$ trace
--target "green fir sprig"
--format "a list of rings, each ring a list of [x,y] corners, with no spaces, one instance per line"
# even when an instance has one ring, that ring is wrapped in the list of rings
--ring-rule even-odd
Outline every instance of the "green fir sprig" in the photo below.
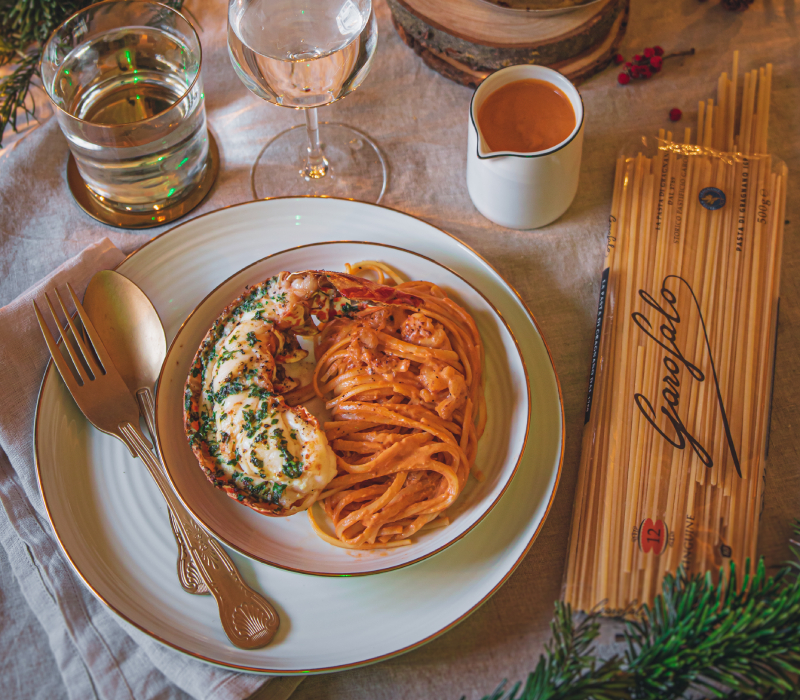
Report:
[[[10,72],[0,79],[0,148],[2,148],[3,132],[8,124],[16,132],[18,115],[24,114],[27,120],[34,115],[35,107],[32,100],[26,103],[32,85],[38,78],[40,56],[43,45],[54,29],[72,14],[98,0],[0,0],[0,66],[10,66]],[[178,10],[182,7],[183,0],[161,0]]]
[[[752,574],[747,561],[741,582],[732,563],[726,577],[721,570],[718,583],[714,584],[711,575],[667,575],[652,606],[644,606],[639,619],[625,622],[624,636],[628,647],[623,659],[617,655],[603,661],[597,658],[594,642],[599,633],[599,614],[585,615],[576,625],[569,605],[557,601],[552,627],[553,637],[523,687],[519,682],[506,694],[505,683],[483,700],[662,700],[687,697],[781,700],[799,699],[800,644],[800,542],[792,541],[793,558],[775,576],[768,576],[762,559]],[[800,522],[795,522],[795,535],[800,539]]]

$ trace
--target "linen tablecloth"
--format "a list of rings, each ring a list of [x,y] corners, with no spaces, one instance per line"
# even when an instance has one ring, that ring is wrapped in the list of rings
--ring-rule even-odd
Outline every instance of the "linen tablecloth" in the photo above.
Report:
[[[733,49],[741,50],[741,69],[774,63],[770,150],[789,165],[790,176],[769,464],[759,550],[773,566],[787,557],[792,518],[800,516],[800,439],[794,436],[798,421],[800,310],[797,182],[800,175],[800,29],[793,0],[757,2],[744,12],[732,13],[715,1],[684,0],[661,3],[633,0],[622,53],[629,56],[655,44],[670,52],[695,47],[695,56],[669,59],[655,78],[620,87],[613,67],[580,86],[587,114],[581,181],[575,203],[559,221],[539,231],[520,232],[499,228],[481,217],[470,203],[465,184],[467,113],[471,92],[429,70],[394,34],[385,2],[376,0],[380,45],[371,73],[362,87],[346,99],[320,111],[320,119],[346,122],[368,133],[379,143],[389,163],[390,181],[383,202],[448,230],[486,257],[520,292],[538,320],[552,352],[562,387],[566,414],[566,453],[557,498],[538,540],[510,580],[471,617],[436,640],[403,656],[361,669],[306,679],[292,699],[480,698],[505,677],[516,681],[533,668],[547,638],[554,599],[559,597],[580,452],[583,412],[611,194],[614,159],[620,150],[639,136],[670,127],[669,110],[677,106],[685,115],[677,127],[694,126],[698,101],[714,95],[717,76],[729,68]],[[88,245],[107,236],[126,254],[163,229],[141,233],[112,230],[85,216],[71,200],[64,177],[68,148],[54,119],[48,119],[0,153],[0,304],[5,304]],[[231,69],[225,43],[225,3],[186,2],[199,22],[204,52],[203,74],[209,122],[220,146],[222,161],[219,179],[207,200],[191,216],[250,199],[250,167],[262,145],[277,132],[302,120],[300,114],[261,102],[244,88]],[[52,659],[45,630],[27,605],[0,550],[0,683],[7,698],[67,697],[55,663],[37,663],[37,693],[19,681],[35,656]],[[176,686],[165,686],[157,697],[182,697]]]

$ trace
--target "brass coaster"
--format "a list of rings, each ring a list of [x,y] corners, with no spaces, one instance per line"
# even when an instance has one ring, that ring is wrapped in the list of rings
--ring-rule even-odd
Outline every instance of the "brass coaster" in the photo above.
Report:
[[[105,206],[90,192],[78,170],[74,157],[70,152],[67,167],[67,179],[70,190],[76,202],[84,212],[102,223],[122,228],[137,229],[150,228],[163,225],[179,218],[195,208],[207,195],[218,175],[220,162],[218,146],[212,133],[208,130],[208,147],[207,164],[202,181],[183,199],[156,211],[134,212],[120,212]]]

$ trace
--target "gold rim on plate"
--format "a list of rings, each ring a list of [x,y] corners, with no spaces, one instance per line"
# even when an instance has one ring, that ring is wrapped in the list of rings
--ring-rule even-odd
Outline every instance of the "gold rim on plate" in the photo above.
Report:
[[[340,240],[305,244],[275,252],[256,261],[232,274],[213,289],[195,306],[181,325],[169,346],[158,380],[155,400],[156,428],[155,438],[160,454],[164,454],[158,419],[164,368],[168,367],[173,351],[179,346],[178,342],[185,327],[203,305],[222,287],[238,276],[250,269],[280,255],[309,248],[344,244],[373,246],[395,250],[426,260],[451,273],[482,298],[500,320],[512,339],[523,368],[525,378],[527,407],[524,439],[513,469],[498,495],[473,524],[460,534],[433,551],[397,565],[365,571],[342,573],[335,573],[295,568],[259,556],[242,548],[211,528],[200,516],[181,492],[168,465],[164,462],[169,481],[184,506],[201,526],[212,536],[241,554],[264,564],[296,573],[325,577],[355,577],[372,575],[397,570],[425,560],[442,551],[461,539],[483,520],[496,505],[511,483],[522,461],[530,432],[531,408],[531,393],[528,370],[517,338],[502,314],[484,294],[457,272],[429,257],[401,247],[374,242],[351,240]],[[233,301],[228,299],[226,306]]]
[[[521,554],[497,584],[476,603],[450,623],[434,633],[414,643],[393,651],[367,659],[328,667],[290,671],[278,669],[268,669],[220,661],[186,649],[151,632],[112,606],[94,589],[67,552],[54,525],[45,493],[42,487],[38,440],[40,410],[43,392],[53,369],[52,359],[48,361],[37,399],[34,423],[34,458],[38,484],[48,518],[59,546],[74,570],[96,598],[117,615],[136,628],[165,645],[190,656],[217,666],[248,672],[262,674],[295,675],[341,671],[376,663],[412,651],[431,641],[452,629],[474,612],[503,586],[527,555],[540,533],[553,505],[562,474],[565,449],[565,417],[562,389],[550,349],[537,321],[517,290],[497,270],[492,264],[473,248],[446,231],[417,217],[384,205],[344,198],[329,197],[342,201],[348,201],[388,210],[416,220],[439,231],[472,253],[486,266],[493,271],[518,301],[536,330],[546,350],[557,388],[561,423],[560,447],[556,477],[544,514]],[[190,222],[185,222],[156,236],[131,253],[113,269],[118,268],[153,242],[176,231]],[[196,219],[244,205],[253,205],[252,201],[230,205],[201,215]],[[321,199],[313,196],[267,198],[258,201],[274,201],[288,199]]]

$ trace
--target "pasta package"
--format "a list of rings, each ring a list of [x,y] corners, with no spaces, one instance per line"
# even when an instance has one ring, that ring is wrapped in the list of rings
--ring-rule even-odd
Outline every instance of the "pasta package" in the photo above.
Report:
[[[662,131],[654,141],[642,140],[642,152],[618,158],[596,329],[579,475],[572,520],[564,596],[574,608],[632,617],[643,603],[651,604],[666,572],[718,572],[732,561],[739,567],[755,557],[766,464],[788,169],[767,153],[772,65],[745,74],[742,88],[738,87],[738,54],[734,54],[734,71],[719,78],[717,100],[700,104],[696,140],[686,128],[682,141]]]

